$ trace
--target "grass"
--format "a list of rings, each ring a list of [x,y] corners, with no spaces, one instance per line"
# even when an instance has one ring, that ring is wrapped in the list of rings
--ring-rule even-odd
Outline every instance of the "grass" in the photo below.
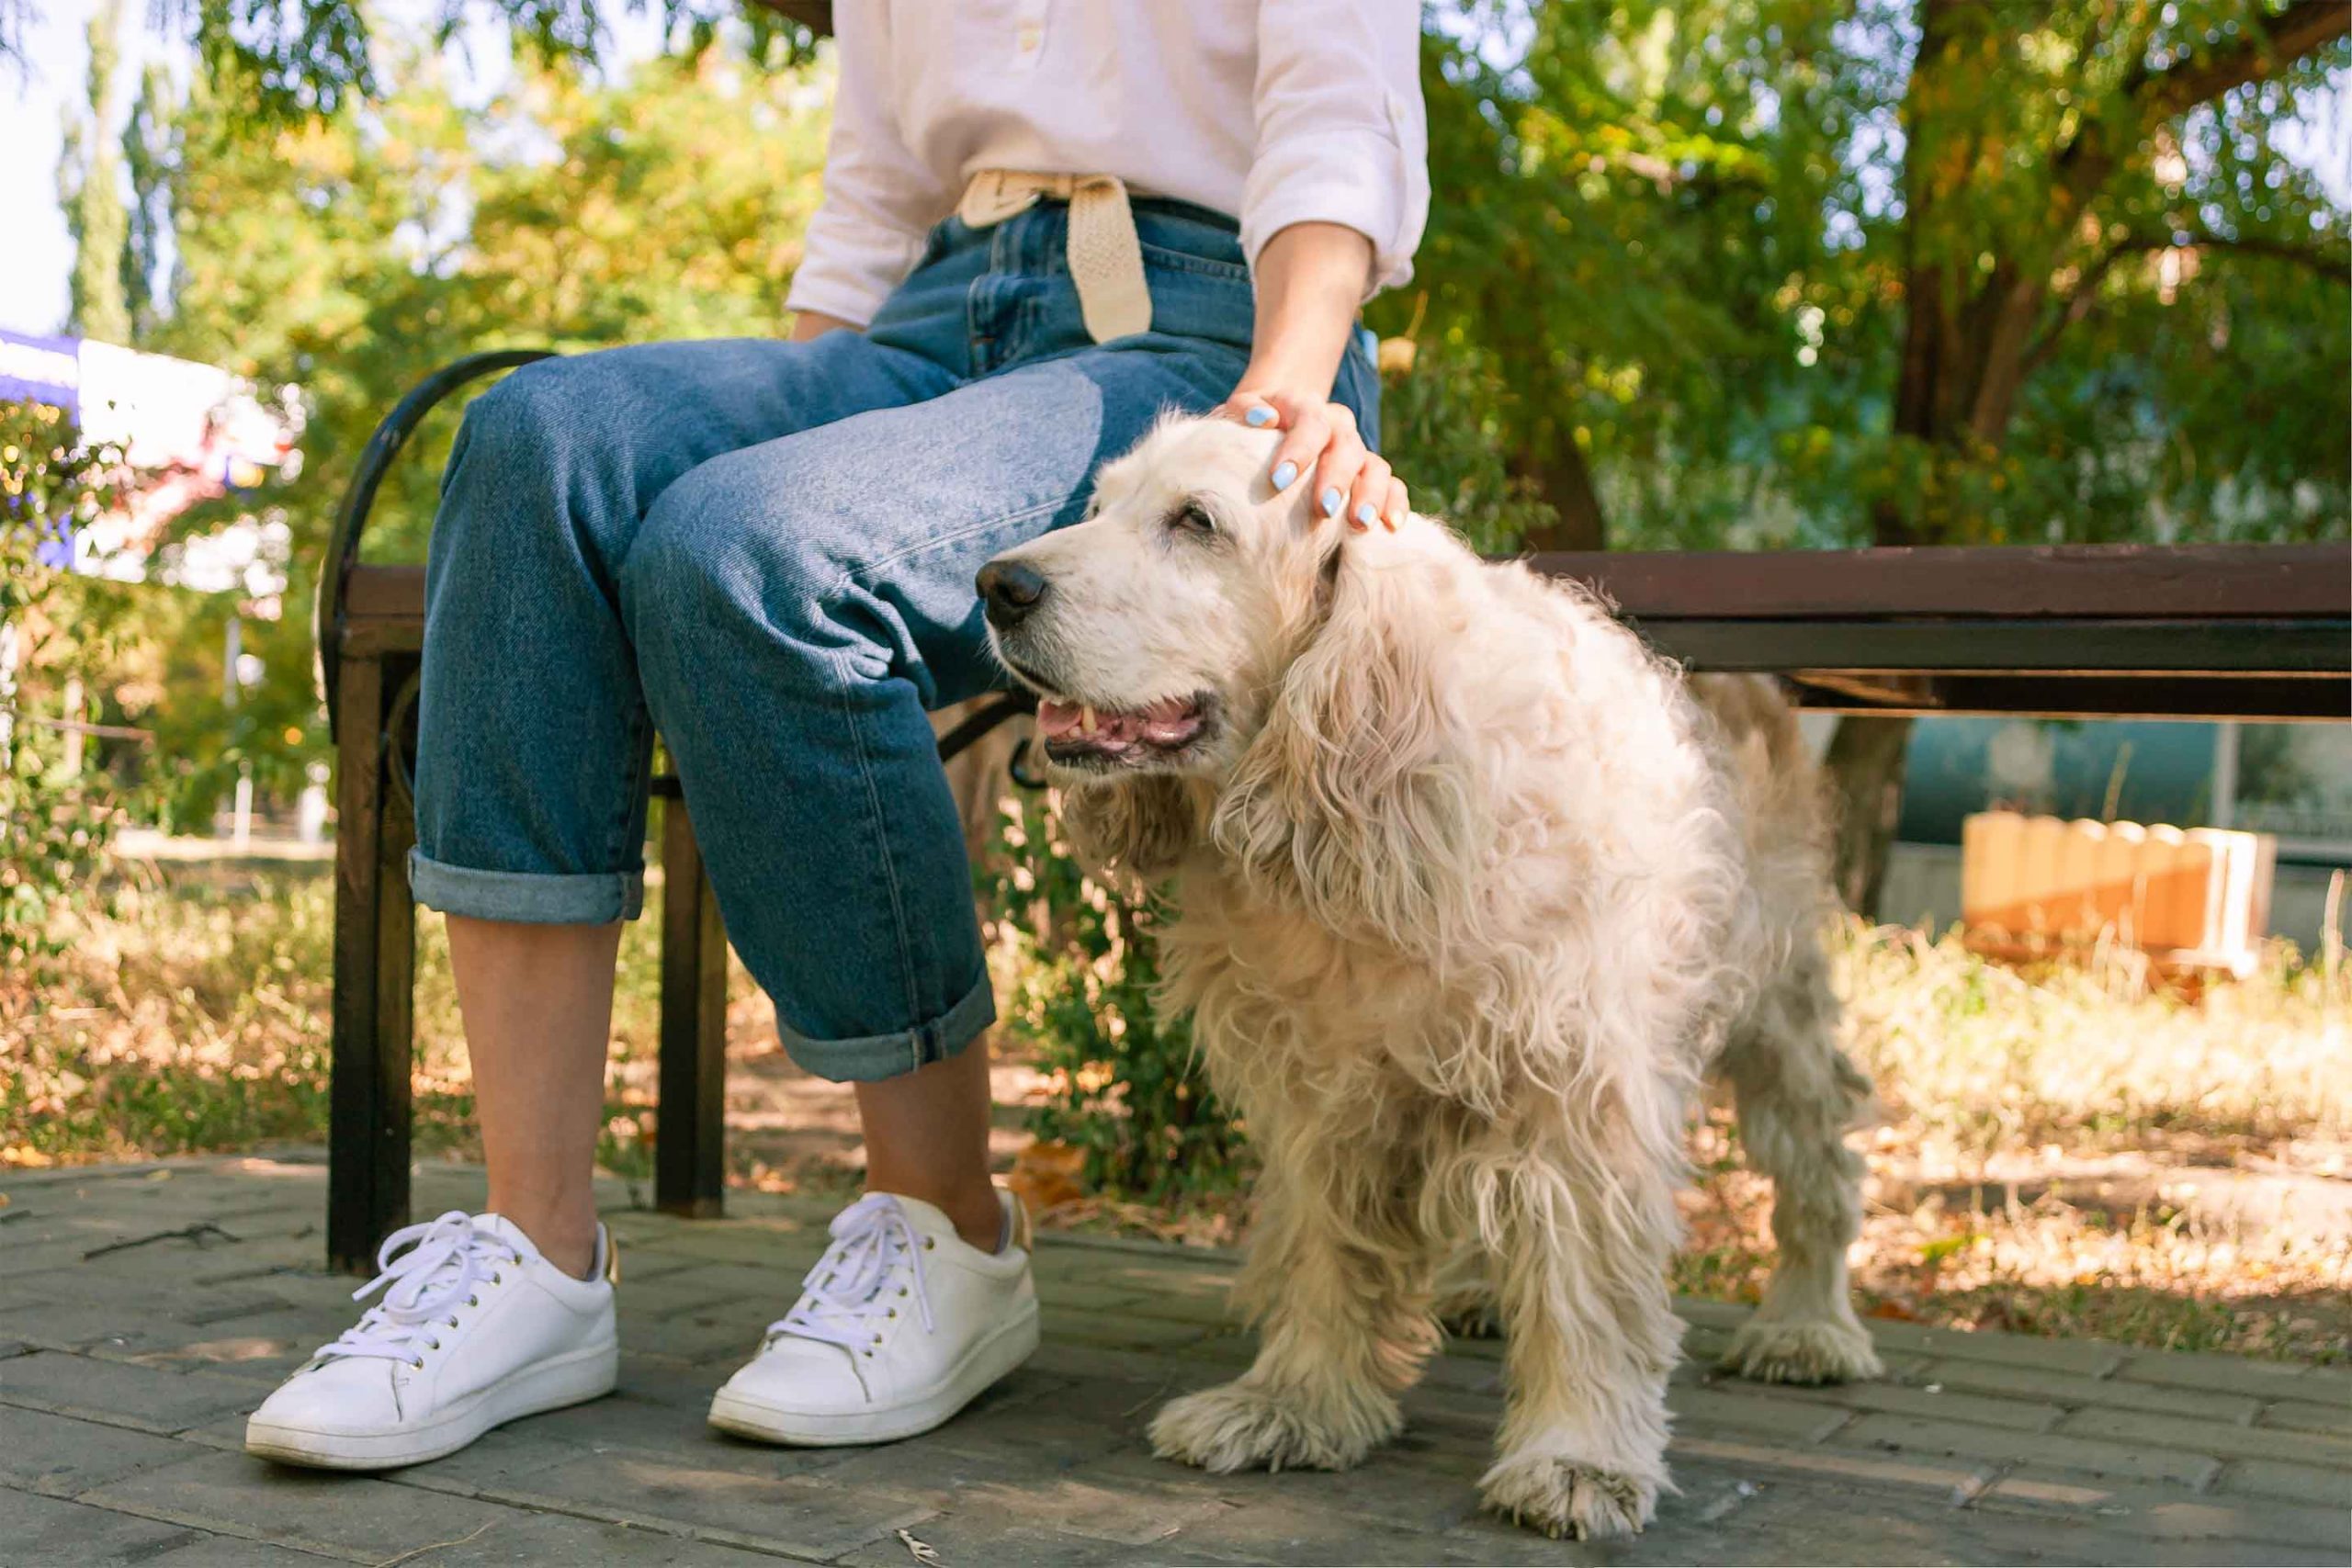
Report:
[[[1838,933],[1837,955],[1850,1050],[1878,1083],[1880,1105],[1860,1139],[1871,1163],[1863,1244],[1855,1255],[1857,1284],[1867,1309],[1882,1316],[2047,1335],[2087,1336],[2171,1349],[2222,1349],[2339,1361],[2352,1352],[2352,1033],[2346,1033],[2345,988],[2278,945],[2257,975],[2188,995],[2150,985],[2129,953],[2020,972],[1909,931],[1853,925]],[[1743,1168],[1729,1112],[1711,1105],[1696,1139],[1702,1178],[1685,1207],[1693,1238],[1677,1269],[1679,1288],[1724,1299],[1754,1301],[1770,1269],[1769,1190]]]
[[[2279,947],[2258,974],[2187,996],[2149,986],[2126,954],[2023,972],[1977,959],[1954,941],[1853,924],[1836,937],[1849,1046],[1881,1086],[1875,1121],[1856,1135],[1871,1157],[1868,1213],[1855,1278],[1867,1310],[1888,1318],[2339,1361],[2352,1353],[2352,1050],[2345,987]],[[220,1150],[323,1137],[332,883],[321,872],[177,867],[120,882],[29,973],[0,976],[0,1164],[32,1166]],[[1770,1268],[1768,1191],[1741,1165],[1728,1111],[1711,1105],[1693,1138],[1700,1176],[1685,1204],[1690,1237],[1675,1268],[1678,1290],[1725,1300],[1754,1300]],[[769,1014],[739,969],[730,1009],[730,1157],[741,1179],[846,1186],[856,1178],[829,1087],[798,1078],[768,1125],[806,1126],[815,1108],[835,1115],[833,1141],[817,1155],[787,1157],[758,1122],[762,1090],[786,1077]],[[655,1054],[657,922],[649,919],[625,938],[602,1158],[632,1180],[645,1177]],[[470,1092],[439,922],[428,915],[419,928],[417,1139],[422,1153],[471,1156]],[[1148,1213],[1080,1198],[1064,1208],[1071,1220],[1196,1239],[1233,1240],[1247,1209],[1228,1196]],[[1017,1097],[1023,1067],[1000,1072],[1000,1099]]]

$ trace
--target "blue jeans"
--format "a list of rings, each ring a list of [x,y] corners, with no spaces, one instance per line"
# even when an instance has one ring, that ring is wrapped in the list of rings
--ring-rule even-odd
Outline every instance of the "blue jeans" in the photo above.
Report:
[[[836,333],[803,344],[753,339],[658,344],[542,362],[520,369],[471,404],[453,452],[430,551],[411,886],[424,906],[485,920],[589,924],[639,913],[651,747],[657,728],[672,751],[730,941],[775,1001],[784,1045],[804,1068],[831,1079],[884,1079],[954,1055],[994,1020],[960,824],[924,713],[997,686],[972,579],[992,555],[1080,517],[1092,470],[1136,442],[1164,409],[1205,410],[1231,392],[1247,363],[1253,295],[1231,221],[1182,203],[1141,201],[1136,210],[1154,310],[1153,332],[1098,346],[1086,335],[1065,260],[1066,208],[1050,202],[985,231],[951,219],[865,334]],[[1351,347],[1334,389],[1374,436],[1376,378],[1361,346]]]

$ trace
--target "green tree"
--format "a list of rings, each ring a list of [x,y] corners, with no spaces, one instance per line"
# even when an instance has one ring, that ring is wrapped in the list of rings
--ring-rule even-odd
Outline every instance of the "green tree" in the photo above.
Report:
[[[170,175],[176,151],[176,129],[173,122],[173,90],[168,73],[157,63],[146,68],[123,135],[123,155],[131,192],[120,263],[121,292],[132,343],[142,342],[161,319],[157,285],[170,219]]]
[[[595,84],[578,66],[526,67],[496,101],[468,108],[454,103],[431,50],[385,39],[383,102],[257,128],[250,82],[197,76],[186,105],[170,111],[178,147],[164,166],[175,255],[170,311],[147,338],[156,350],[225,367],[269,389],[300,389],[303,465],[289,479],[195,510],[175,526],[186,536],[254,512],[283,519],[291,534],[288,591],[270,603],[171,594],[145,612],[154,640],[130,654],[115,688],[139,694],[130,716],[157,730],[156,754],[169,770],[163,808],[173,822],[202,822],[243,767],[277,799],[300,789],[307,764],[324,755],[305,615],[334,506],[375,424],[409,387],[435,367],[474,349],[520,344],[574,351],[650,337],[778,333],[789,323],[781,304],[816,196],[827,121],[810,76],[732,39],[695,55],[647,62],[620,84]],[[436,418],[383,490],[368,543],[372,558],[417,559],[428,532],[454,412]],[[224,705],[220,661],[224,617],[233,613],[267,672],[263,687]]]
[[[132,331],[120,273],[130,225],[120,192],[121,166],[113,134],[119,107],[118,74],[122,0],[107,0],[90,20],[86,33],[89,54],[85,113],[67,116],[58,191],[75,251],[70,283],[70,330],[107,343],[128,344]]]

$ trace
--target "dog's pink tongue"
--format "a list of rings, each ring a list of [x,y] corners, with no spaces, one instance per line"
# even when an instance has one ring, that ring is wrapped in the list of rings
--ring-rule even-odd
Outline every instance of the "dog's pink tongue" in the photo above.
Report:
[[[1080,710],[1078,705],[1049,699],[1040,701],[1036,722],[1041,736],[1047,739],[1055,739],[1075,732],[1080,717]]]

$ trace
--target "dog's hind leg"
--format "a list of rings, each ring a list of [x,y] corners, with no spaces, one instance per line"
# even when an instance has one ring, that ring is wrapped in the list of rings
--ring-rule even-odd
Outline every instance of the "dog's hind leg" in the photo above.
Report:
[[[1250,1468],[1344,1469],[1356,1463],[1402,1428],[1396,1393],[1414,1381],[1437,1336],[1429,1308],[1426,1257],[1395,1163],[1359,1150],[1288,1148],[1275,1136],[1260,1182],[1261,1215],[1237,1291],[1261,1325],[1261,1349],[1253,1366],[1238,1380],[1171,1401],[1150,1424],[1150,1438],[1158,1455],[1222,1472]]]
[[[1715,1069],[1734,1089],[1740,1138],[1750,1164],[1773,1181],[1772,1227],[1779,1250],[1775,1270],[1758,1312],[1738,1331],[1722,1360],[1728,1369],[1764,1382],[1818,1383],[1875,1377],[1883,1371],[1867,1332],[1855,1315],[1849,1295],[1847,1250],[1859,1234],[1863,1160],[1845,1142],[1846,1132],[1869,1093],[1869,1083],[1831,1038],[1838,1006],[1828,983],[1826,959],[1809,931],[1795,944],[1792,958],[1736,1030]]]
[[[1508,1399],[1496,1461],[1481,1480],[1482,1496],[1494,1510],[1556,1537],[1600,1539],[1637,1533],[1653,1517],[1657,1496],[1668,1484],[1666,1386],[1682,1333],[1666,1285],[1668,1263],[1680,1228],[1673,1194],[1680,1170],[1679,1149],[1651,1146],[1615,1119],[1566,1129],[1552,1149],[1514,1150],[1474,1178],[1485,1190],[1478,1204],[1496,1254]]]

